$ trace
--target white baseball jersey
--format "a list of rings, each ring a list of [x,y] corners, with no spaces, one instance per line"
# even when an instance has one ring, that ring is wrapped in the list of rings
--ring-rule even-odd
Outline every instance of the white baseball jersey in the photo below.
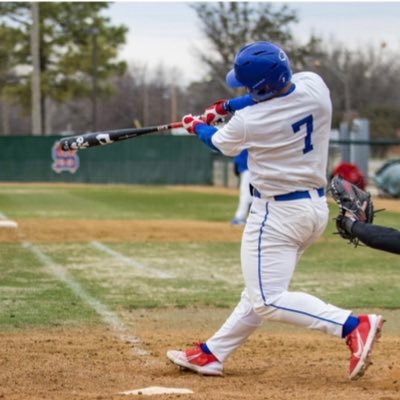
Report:
[[[301,72],[293,75],[292,81],[295,85],[293,90],[282,96],[247,107],[237,112],[226,125],[215,133],[212,138],[213,143],[224,155],[235,156],[244,149],[249,149],[248,163],[252,185],[265,197],[322,187],[326,186],[326,172],[332,109],[329,90],[323,81],[317,74],[310,72]]]

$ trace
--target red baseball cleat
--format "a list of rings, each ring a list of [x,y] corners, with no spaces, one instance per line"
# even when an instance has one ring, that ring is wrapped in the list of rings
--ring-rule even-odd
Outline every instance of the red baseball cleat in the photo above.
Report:
[[[205,353],[201,348],[200,344],[195,344],[195,347],[187,349],[186,351],[181,351],[171,350],[167,352],[167,357],[175,364],[179,366],[196,372],[202,375],[223,375],[223,368],[222,363],[218,361],[214,355]]]
[[[368,367],[371,365],[369,358],[374,342],[381,336],[381,332],[384,321],[382,316],[373,314],[369,315],[362,315],[358,317],[360,322],[357,328],[346,337],[346,342],[350,349],[351,353],[349,372],[349,379],[354,380],[358,379],[363,376]]]

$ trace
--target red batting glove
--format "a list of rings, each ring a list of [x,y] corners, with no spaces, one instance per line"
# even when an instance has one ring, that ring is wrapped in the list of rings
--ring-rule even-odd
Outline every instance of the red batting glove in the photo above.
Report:
[[[198,117],[188,114],[189,115],[185,115],[182,119],[182,122],[183,126],[188,132],[192,134],[196,134],[195,129],[196,125],[201,124],[205,124],[205,122]]]
[[[228,112],[224,109],[223,105],[228,100],[219,100],[209,107],[205,109],[204,115],[204,119],[207,124],[209,125],[218,121],[225,118],[228,114]]]

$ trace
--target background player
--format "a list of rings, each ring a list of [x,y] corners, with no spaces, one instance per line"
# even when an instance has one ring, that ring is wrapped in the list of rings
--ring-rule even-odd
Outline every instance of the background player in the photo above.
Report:
[[[248,151],[243,149],[233,160],[236,175],[239,176],[240,181],[239,196],[239,200],[237,208],[234,217],[231,221],[231,224],[238,225],[245,224],[246,220],[252,201],[252,197],[250,191],[250,173],[248,169],[247,161],[248,157]]]
[[[219,330],[207,341],[185,351],[167,351],[167,357],[176,364],[204,375],[222,375],[224,360],[249,337],[265,319],[284,322],[322,331],[335,336],[345,338],[351,352],[349,379],[356,379],[362,376],[369,364],[368,357],[375,339],[380,332],[383,322],[382,316],[372,314],[356,317],[348,310],[340,309],[306,293],[288,291],[289,286],[296,264],[306,248],[320,236],[326,227],[328,216],[328,208],[324,192],[332,108],[329,91],[320,77],[313,73],[305,72],[292,75],[288,58],[282,49],[270,42],[257,42],[241,47],[235,58],[234,68],[227,75],[226,81],[230,87],[246,87],[255,104],[236,112],[229,122],[219,130],[190,115],[183,117],[183,123],[188,131],[196,134],[204,143],[228,156],[235,156],[245,149],[249,152],[248,162],[254,198],[243,234],[241,248],[241,262],[245,285],[240,301],[230,316]],[[221,104],[217,102],[205,111],[219,119],[225,110],[221,110]]]

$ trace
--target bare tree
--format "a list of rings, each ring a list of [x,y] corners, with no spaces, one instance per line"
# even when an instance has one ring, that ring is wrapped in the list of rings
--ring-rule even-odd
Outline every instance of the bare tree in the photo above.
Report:
[[[209,43],[209,49],[197,51],[200,60],[208,66],[210,73],[210,79],[226,88],[225,83],[225,76],[228,70],[232,67],[235,54],[242,45],[255,41],[272,41],[282,46],[288,53],[292,62],[295,67],[304,63],[304,58],[315,51],[318,40],[312,36],[306,45],[299,45],[294,39],[290,29],[293,24],[298,22],[296,13],[285,5],[280,7],[270,3],[233,2],[205,3],[196,3],[192,5],[200,20],[202,30]]]
[[[335,43],[328,45],[324,44],[325,53],[321,52],[319,56],[309,58],[308,63],[309,69],[314,70],[322,76],[330,89],[334,107],[334,126],[338,124],[348,114],[351,118],[358,117],[370,119],[372,136],[381,137],[396,137],[396,132],[400,127],[400,119],[398,111],[400,104],[400,63],[396,54],[392,53],[382,44],[378,49],[371,46],[353,51],[349,51],[342,43]]]

